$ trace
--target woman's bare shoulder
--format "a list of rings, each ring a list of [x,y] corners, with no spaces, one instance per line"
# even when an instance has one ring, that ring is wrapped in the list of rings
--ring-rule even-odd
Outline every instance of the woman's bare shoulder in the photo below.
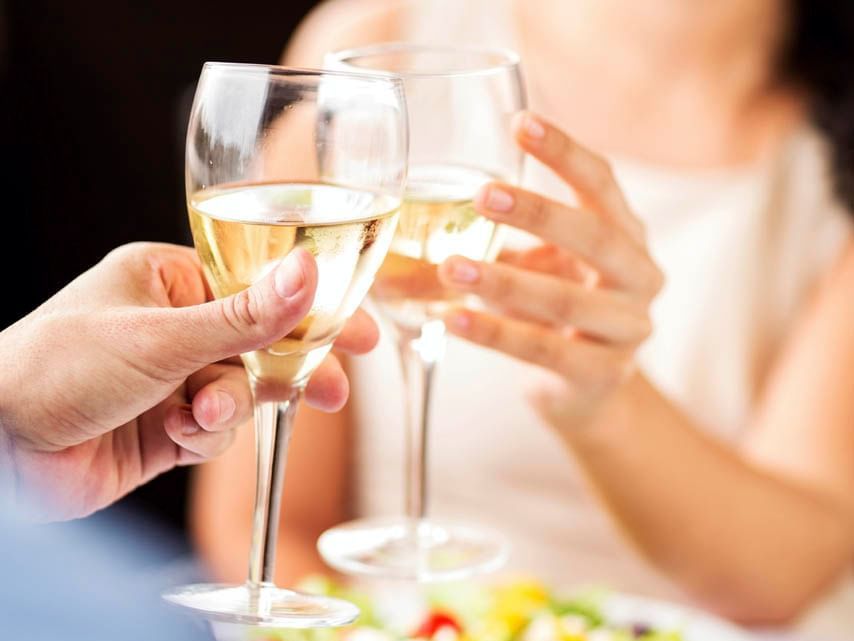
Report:
[[[402,29],[406,14],[413,4],[412,0],[326,0],[316,7],[302,22],[287,45],[282,58],[284,64],[314,67],[321,65],[323,57],[327,52],[376,42],[401,39],[404,35]]]

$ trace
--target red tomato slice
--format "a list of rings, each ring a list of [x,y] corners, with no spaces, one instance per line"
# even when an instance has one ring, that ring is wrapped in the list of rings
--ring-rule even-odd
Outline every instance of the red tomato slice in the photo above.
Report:
[[[413,635],[417,638],[432,638],[435,633],[440,629],[444,627],[450,627],[458,632],[462,632],[462,627],[456,619],[448,613],[439,611],[434,611],[429,614]]]

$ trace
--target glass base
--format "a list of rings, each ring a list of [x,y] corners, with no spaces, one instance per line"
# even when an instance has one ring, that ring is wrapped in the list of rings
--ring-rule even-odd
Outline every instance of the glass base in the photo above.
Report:
[[[342,626],[352,623],[359,615],[359,609],[351,603],[338,599],[306,594],[265,584],[259,586],[218,584],[197,584],[173,588],[162,595],[167,602],[185,608],[206,619],[248,625],[278,628],[309,628]]]
[[[503,537],[489,530],[428,519],[416,521],[402,517],[393,518],[356,520],[330,529],[319,538],[317,546],[322,558],[333,568],[349,575],[431,582],[456,581],[499,569],[507,561],[509,546]]]

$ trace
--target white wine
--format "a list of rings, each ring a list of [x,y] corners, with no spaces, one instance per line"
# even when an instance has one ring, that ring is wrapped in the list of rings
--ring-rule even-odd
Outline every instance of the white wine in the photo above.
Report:
[[[389,253],[378,272],[371,296],[395,322],[411,327],[420,327],[426,320],[439,316],[449,304],[459,300],[458,296],[445,290],[438,279],[437,266],[451,255],[462,255],[474,260],[483,260],[490,257],[496,245],[496,224],[475,212],[472,200],[477,190],[494,176],[471,168],[449,165],[421,165],[411,167],[399,223]]]
[[[390,196],[321,183],[271,183],[199,192],[190,197],[188,205],[192,234],[209,284],[216,297],[223,297],[239,292],[265,276],[295,247],[301,247],[313,254],[317,262],[319,278],[314,302],[308,315],[293,331],[268,347],[242,356],[248,371],[256,380],[276,384],[302,384],[320,363],[346,320],[360,304],[386,254],[394,233],[400,201]]]

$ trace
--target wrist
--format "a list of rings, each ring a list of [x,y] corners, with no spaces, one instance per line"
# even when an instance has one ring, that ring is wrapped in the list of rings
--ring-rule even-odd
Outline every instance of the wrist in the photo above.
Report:
[[[573,429],[561,429],[561,435],[565,443],[576,451],[594,452],[611,449],[615,446],[622,447],[640,435],[644,414],[648,406],[648,393],[649,385],[641,374],[636,372],[617,389],[606,398],[599,402],[584,415],[584,420],[577,422]]]

